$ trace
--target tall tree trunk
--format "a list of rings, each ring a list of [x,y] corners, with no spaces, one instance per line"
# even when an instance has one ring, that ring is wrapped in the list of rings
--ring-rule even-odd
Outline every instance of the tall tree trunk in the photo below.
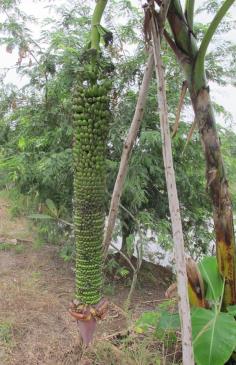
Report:
[[[235,259],[236,255],[232,205],[227,183],[216,125],[215,119],[204,70],[204,59],[201,59],[201,67],[199,67],[199,50],[190,25],[184,15],[179,0],[172,0],[168,14],[168,20],[173,34],[174,40],[165,32],[166,39],[173,50],[182,67],[187,81],[191,99],[202,143],[206,164],[206,171],[207,187],[212,201],[213,209],[213,215],[216,239],[216,243],[217,257],[219,269],[225,281],[225,289],[223,302],[224,306],[236,303],[236,264]],[[211,31],[210,37],[213,36]]]

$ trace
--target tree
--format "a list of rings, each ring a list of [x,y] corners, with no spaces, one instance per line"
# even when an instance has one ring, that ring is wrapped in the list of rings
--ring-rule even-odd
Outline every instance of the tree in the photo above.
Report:
[[[8,178],[23,194],[34,196],[35,204],[44,207],[46,199],[51,199],[57,207],[61,218],[72,222],[72,167],[68,169],[72,164],[72,106],[71,89],[73,81],[80,68],[78,59],[88,38],[91,9],[86,6],[78,9],[73,2],[70,6],[58,10],[58,19],[52,19],[50,25],[55,24],[50,31],[42,29],[40,40],[31,40],[40,46],[33,50],[38,63],[32,58],[32,65],[27,58],[17,67],[18,73],[27,77],[29,81],[21,90],[9,86],[2,89],[1,105],[3,109],[1,121],[1,130],[5,137],[1,141],[4,160],[0,166],[9,172]],[[122,199],[122,203],[133,215],[145,231],[149,228],[160,236],[158,240],[164,248],[171,248],[170,226],[167,199],[163,180],[164,174],[160,144],[160,132],[157,122],[155,94],[155,81],[153,80],[150,87],[144,118],[131,159]],[[132,7],[129,11],[129,24],[117,29],[118,37],[114,31],[115,44],[108,50],[117,55],[114,60],[116,68],[116,89],[112,99],[112,120],[107,153],[108,169],[107,188],[111,195],[120,157],[123,140],[127,132],[135,105],[137,92],[143,73],[146,56],[142,47],[143,42],[134,32],[135,21],[141,22],[141,15]],[[188,247],[193,255],[198,256],[207,250],[207,243],[210,239],[210,235],[204,227],[209,218],[209,204],[205,197],[202,162],[198,157],[199,153],[198,139],[195,135],[186,152],[182,156],[188,125],[182,122],[179,132],[173,141],[177,175],[184,215],[184,231]],[[181,76],[179,68],[166,44],[164,59],[167,73],[169,106],[173,120],[177,102],[176,94],[181,84]],[[61,226],[43,220],[43,238],[55,242],[66,240],[61,234]],[[129,230],[130,234],[137,234],[138,228],[129,215],[120,208],[119,215],[121,225]],[[124,55],[120,43],[132,42],[136,43],[136,49],[133,55]],[[201,171],[201,179],[192,165],[192,161],[197,161],[198,165],[197,170]],[[127,241],[124,236],[124,251],[127,251]],[[13,36],[9,33],[6,42],[12,41]],[[115,5],[109,3],[115,10],[123,4]],[[108,207],[109,194],[104,198]],[[48,47],[41,46],[41,41],[45,44],[47,39]],[[55,229],[59,229],[59,236],[54,234]],[[16,128],[10,128],[14,124]],[[48,212],[45,206],[44,212]],[[109,26],[113,27],[110,21]]]
[[[22,89],[8,85],[1,88],[0,118],[1,128],[0,140],[1,146],[1,171],[10,171],[7,181],[13,182],[21,192],[30,196],[45,209],[48,201],[53,201],[60,218],[67,220],[72,226],[72,216],[73,174],[72,151],[74,147],[75,173],[75,217],[77,252],[77,279],[76,300],[71,309],[75,318],[80,320],[80,327],[86,343],[94,329],[94,318],[102,317],[108,304],[100,300],[102,296],[101,246],[105,212],[116,174],[123,142],[133,114],[138,90],[141,81],[146,60],[142,39],[136,33],[141,23],[141,18],[129,3],[115,5],[109,1],[114,15],[118,6],[129,11],[128,23],[114,31],[115,45],[104,52],[91,52],[100,37],[104,37],[105,42],[109,40],[110,35],[103,27],[99,28],[96,18],[93,25],[94,36],[90,45],[84,46],[89,43],[91,9],[87,6],[76,7],[75,1],[69,7],[62,10],[53,30],[42,32],[44,43],[32,39],[23,22],[13,16],[7,17],[3,27],[4,35],[1,39],[10,53],[13,46],[18,48],[20,61],[16,67],[19,73],[28,77],[29,83]],[[119,212],[123,251],[127,254],[131,238],[151,229],[155,238],[166,248],[172,248],[170,218],[164,179],[164,172],[161,154],[161,141],[156,108],[156,85],[153,79],[149,90],[147,107],[130,162],[129,169],[121,202],[125,209],[121,208]],[[189,126],[187,122],[181,121],[177,134],[172,142],[186,246],[192,255],[197,258],[207,251],[211,236],[209,199],[206,198],[202,157],[200,153],[199,137],[195,134],[185,149]],[[197,48],[193,33],[199,38],[204,37],[205,29],[200,23],[191,28],[190,3],[186,15],[177,7],[177,2],[172,0],[168,16],[174,37],[165,32],[166,39],[178,55],[187,78],[196,115],[200,116],[201,134],[205,144],[209,142],[209,132],[215,144],[215,127],[208,97],[204,110],[199,109],[199,94],[208,94],[205,80],[198,85],[201,66],[195,78],[194,69],[201,47]],[[182,82],[182,73],[167,44],[163,42],[163,57],[168,85],[167,91],[171,123],[174,123],[174,116],[177,105],[177,95]],[[235,49],[228,43],[220,49],[220,56],[211,51],[205,58],[207,78],[224,83],[232,71],[232,64],[224,68],[220,64],[225,52],[235,55]],[[211,145],[206,148],[206,156],[212,158],[208,164],[208,189],[214,199],[218,188],[217,181],[225,188],[224,173],[215,177],[214,167],[221,173],[222,163],[218,146],[216,150]],[[225,158],[225,170],[233,170],[235,163],[234,143],[235,133],[223,128],[219,133],[223,145],[222,152]],[[111,77],[111,64],[108,53],[112,55],[116,68],[115,89],[111,98],[108,94],[110,85],[104,83],[104,77]],[[122,47],[127,42],[137,45],[134,54],[124,57]],[[9,14],[11,5],[17,2],[4,1],[0,7]],[[224,209],[215,208],[217,219],[224,222]],[[107,190],[109,194],[105,195],[104,175],[108,172]],[[183,28],[188,34],[187,41],[177,31]],[[65,224],[60,220],[55,228],[65,231]],[[107,17],[108,29],[113,29],[113,22]],[[108,131],[107,116],[112,120],[112,126]],[[94,64],[95,60],[99,66],[99,72]],[[91,319],[86,326],[84,319]],[[109,113],[108,100],[113,117]],[[205,118],[209,123],[206,131]],[[189,47],[183,48],[188,40]],[[72,84],[75,90],[71,96]],[[76,131],[73,140],[73,127]],[[45,48],[46,38],[49,44]],[[235,190],[231,189],[234,198]],[[17,8],[13,7],[13,15]],[[91,108],[94,113],[87,112]],[[101,145],[108,148],[100,149]],[[99,210],[97,217],[95,209]],[[230,148],[225,147],[229,142]],[[193,52],[189,51],[192,45]]]

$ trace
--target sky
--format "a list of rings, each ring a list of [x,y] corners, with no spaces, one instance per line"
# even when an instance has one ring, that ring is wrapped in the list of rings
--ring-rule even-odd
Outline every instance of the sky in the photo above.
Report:
[[[211,92],[211,96],[214,101],[222,105],[226,110],[232,114],[232,127],[236,132],[236,88],[230,85],[224,86],[225,87],[220,86],[215,83],[211,83],[210,86]],[[1,54],[0,63],[0,69],[7,67],[12,67],[12,69],[7,76],[6,81],[14,83],[18,85],[22,85],[28,81],[25,79],[20,79],[16,73],[14,68],[16,64],[18,57],[17,51],[15,51],[11,54],[7,53],[4,47],[0,47]],[[46,17],[51,16],[47,7],[48,4],[52,5],[52,1],[48,0],[41,1],[27,0],[21,0],[21,4],[20,8],[28,14],[32,15],[37,18],[41,21]],[[231,40],[235,42],[236,38],[236,29],[235,29],[224,35],[224,40]],[[39,36],[40,30],[39,24],[35,24],[31,26],[32,28],[32,32],[36,37]],[[212,18],[207,14],[205,12],[204,16],[200,15],[198,16],[198,20],[204,22],[208,21]],[[236,22],[236,13],[235,8],[230,10],[229,9],[229,13]],[[136,6],[141,8],[142,0],[131,0]],[[203,2],[203,0],[196,0],[196,10]],[[64,4],[66,0],[57,0],[56,4],[59,6],[60,4]],[[217,44],[217,35],[215,38],[215,44]],[[224,124],[224,120],[220,120],[221,124]]]

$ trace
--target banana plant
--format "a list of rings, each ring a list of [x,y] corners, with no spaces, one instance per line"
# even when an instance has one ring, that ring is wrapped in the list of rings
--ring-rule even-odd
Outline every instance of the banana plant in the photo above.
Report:
[[[195,115],[195,123],[197,124],[201,138],[206,164],[206,169],[207,187],[212,201],[214,225],[215,229],[217,259],[220,272],[225,282],[224,289],[223,305],[226,307],[236,303],[236,254],[232,204],[228,187],[228,183],[221,153],[220,142],[217,131],[215,118],[205,71],[205,59],[208,47],[221,21],[229,9],[234,4],[235,0],[225,0],[219,9],[209,26],[200,44],[198,44],[194,30],[194,12],[195,0],[186,0],[184,10],[179,0],[172,0],[170,3],[167,16],[172,33],[172,35],[165,30],[164,34],[167,41],[174,52],[181,66],[185,76],[190,95],[191,100]]]
[[[112,85],[111,78],[113,67],[109,59],[105,58],[100,49],[101,39],[106,45],[111,41],[112,35],[100,23],[106,4],[108,0],[98,0],[96,4],[92,18],[90,40],[81,57],[78,74],[74,84],[73,93],[74,100],[73,104],[74,122],[74,145],[73,149],[74,163],[74,227],[76,242],[76,285],[75,300],[71,304],[70,313],[77,320],[83,341],[87,345],[92,340],[97,320],[103,318],[107,308],[107,303],[102,294],[103,279],[102,270],[102,246],[105,217],[105,205],[104,207],[106,160],[107,140],[111,116],[109,108],[109,96]]]
[[[236,305],[230,305],[225,308],[223,304],[225,281],[220,274],[216,257],[206,257],[197,264],[189,257],[186,262],[189,285],[189,299],[191,306],[192,338],[194,354],[194,360],[197,365],[228,365],[235,364],[236,334],[236,323],[235,319],[236,313]],[[169,299],[166,304],[155,311],[143,313],[136,323],[135,327],[135,331],[139,333],[154,330],[154,336],[162,334],[168,337],[170,333],[174,334],[180,327],[180,319],[178,313],[173,312],[173,308],[176,306],[175,302],[177,295],[175,287],[177,285],[173,283],[167,291],[166,295]]]
[[[228,360],[233,358],[236,345],[236,323],[235,319],[236,309],[235,305],[225,307],[223,303],[225,287],[225,279],[223,279],[220,273],[217,261],[215,257],[205,257],[198,265],[201,276],[206,288],[204,296],[205,302],[206,303],[205,307],[195,306],[192,309],[191,315],[192,319],[192,330],[194,354],[195,361],[197,365],[224,365]]]

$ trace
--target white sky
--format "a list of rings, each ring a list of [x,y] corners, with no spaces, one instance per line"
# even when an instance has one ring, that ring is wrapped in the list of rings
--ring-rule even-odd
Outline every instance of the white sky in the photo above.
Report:
[[[236,129],[236,88],[230,85],[223,87],[216,84],[210,84],[211,90],[212,99],[223,106],[226,110],[232,114],[233,120],[232,125],[235,131]],[[50,16],[49,11],[46,6],[53,3],[48,0],[40,1],[41,2],[30,0],[21,0],[21,10],[25,11],[28,14],[32,15],[37,18],[41,21],[44,18]],[[0,61],[0,69],[6,67],[14,67],[16,63],[18,56],[17,51],[15,51],[11,54],[7,53],[4,47],[0,47],[1,56]],[[8,73],[6,81],[14,83],[20,85],[24,84],[26,80],[20,80],[14,69],[13,69]],[[225,41],[229,39],[235,41],[236,37],[236,29],[231,30],[233,31],[227,33],[224,37]],[[32,31],[34,35],[38,36],[40,31],[40,27],[37,23],[33,26],[32,24]],[[211,20],[208,14],[204,14],[204,18],[200,15],[199,20],[203,22]],[[228,11],[234,20],[236,20],[236,15],[235,8]],[[134,3],[141,8],[142,0],[130,0]],[[56,5],[59,6],[65,3],[67,0],[57,0]],[[196,0],[196,10],[203,1],[204,0]],[[215,38],[216,43],[218,38]],[[222,42],[222,36],[221,39]]]

